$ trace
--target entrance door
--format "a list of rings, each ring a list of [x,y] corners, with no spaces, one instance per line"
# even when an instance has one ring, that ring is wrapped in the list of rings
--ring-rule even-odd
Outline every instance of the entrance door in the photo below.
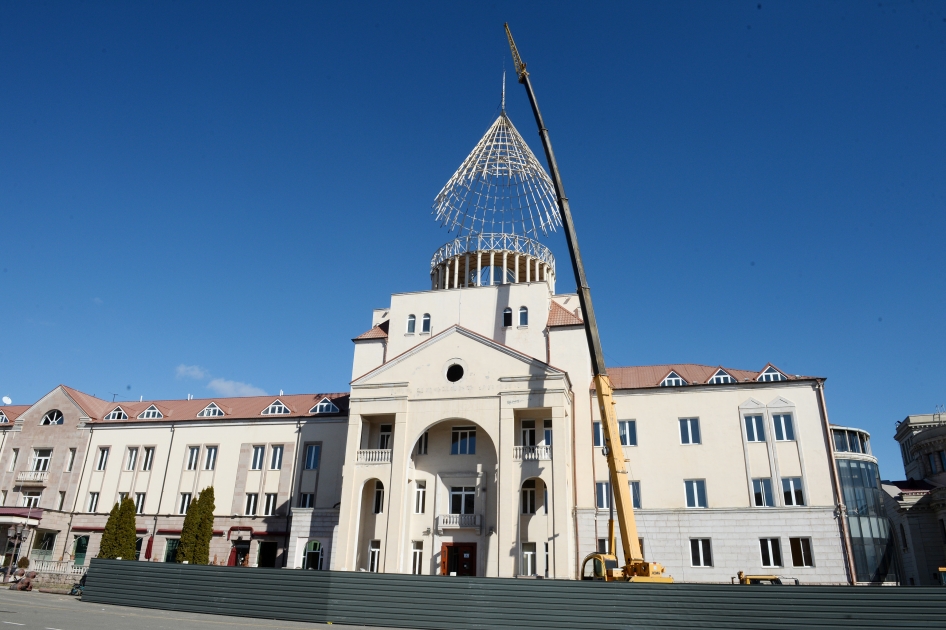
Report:
[[[250,545],[248,541],[239,541],[233,543],[230,556],[228,563],[229,566],[247,566],[248,564]]]
[[[85,535],[80,536],[75,536],[73,561],[75,566],[84,566],[89,540],[89,536]]]
[[[476,543],[443,543],[441,554],[441,574],[451,576],[476,576]]]
[[[274,541],[260,541],[259,546],[257,566],[260,567],[276,568],[277,550],[277,543]]]

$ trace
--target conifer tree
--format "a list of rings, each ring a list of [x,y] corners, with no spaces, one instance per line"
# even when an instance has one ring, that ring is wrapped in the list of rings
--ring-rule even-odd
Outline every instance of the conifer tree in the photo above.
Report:
[[[131,499],[126,497],[121,503],[117,515],[117,522],[114,536],[115,552],[115,556],[127,560],[135,560],[137,535],[136,528],[136,507],[135,502]]]
[[[118,524],[118,517],[120,505],[116,502],[111,510],[102,535],[98,557],[106,559],[113,559],[119,557],[116,546],[115,535]]]
[[[197,538],[197,532],[201,517],[201,497],[199,495],[189,503],[182,528],[180,541],[177,549],[175,561],[179,563],[187,562],[193,565]]]
[[[194,554],[192,564],[209,564],[210,548],[210,544],[213,533],[213,525],[215,505],[215,498],[213,485],[204,489],[199,495],[200,505],[200,520],[197,529]]]

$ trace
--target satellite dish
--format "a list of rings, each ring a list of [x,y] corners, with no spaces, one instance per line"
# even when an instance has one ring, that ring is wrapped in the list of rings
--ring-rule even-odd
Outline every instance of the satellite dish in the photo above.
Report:
[[[4,396],[2,399],[2,400],[5,405],[9,405],[12,404],[12,401],[10,397],[8,396]]]

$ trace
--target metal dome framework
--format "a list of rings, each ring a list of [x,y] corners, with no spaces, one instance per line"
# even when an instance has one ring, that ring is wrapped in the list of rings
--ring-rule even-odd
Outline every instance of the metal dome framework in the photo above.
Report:
[[[518,235],[536,239],[540,232],[545,235],[562,225],[554,189],[551,179],[503,110],[497,119],[436,197],[433,207],[433,213],[438,221],[450,231],[457,231],[459,237],[478,235],[484,233]]]

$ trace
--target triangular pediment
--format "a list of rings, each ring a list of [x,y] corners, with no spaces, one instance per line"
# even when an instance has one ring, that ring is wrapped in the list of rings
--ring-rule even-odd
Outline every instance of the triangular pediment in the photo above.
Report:
[[[777,397],[766,406],[771,408],[776,407],[781,408],[788,407],[793,407],[796,405],[794,403],[782,397]]]
[[[759,401],[753,398],[751,398],[739,405],[739,409],[765,409],[765,405]]]
[[[383,383],[398,383],[424,382],[426,387],[434,383],[440,386],[483,386],[489,381],[494,382],[498,379],[519,379],[568,378],[565,372],[540,360],[459,326],[454,325],[440,333],[352,381],[353,387]],[[455,381],[458,371],[451,366],[460,366],[463,374]]]

